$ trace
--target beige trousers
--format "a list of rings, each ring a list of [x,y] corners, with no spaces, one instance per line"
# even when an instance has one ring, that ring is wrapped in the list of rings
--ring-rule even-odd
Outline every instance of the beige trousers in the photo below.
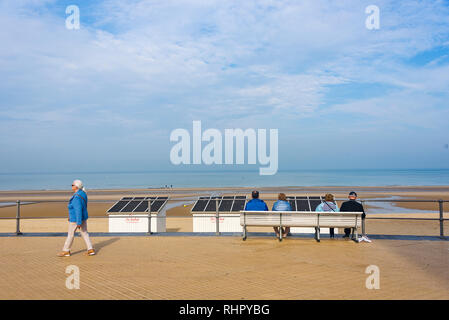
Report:
[[[69,222],[69,226],[67,238],[64,245],[63,250],[64,251],[70,251],[74,238],[76,230],[77,230],[77,224],[73,222]],[[84,220],[81,225],[80,232],[86,244],[88,250],[93,249],[87,230],[87,220]]]

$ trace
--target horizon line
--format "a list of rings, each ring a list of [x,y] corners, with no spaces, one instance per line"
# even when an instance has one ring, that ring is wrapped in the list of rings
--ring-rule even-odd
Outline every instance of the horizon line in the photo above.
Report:
[[[42,172],[33,171],[15,172],[0,172],[0,175],[30,174],[36,175],[39,174],[47,174],[51,175],[64,174],[122,174],[145,173],[192,173],[215,172],[258,172],[258,169],[217,169],[195,170],[188,170],[177,169],[173,170],[150,170],[118,171],[62,171],[50,172],[46,171]],[[306,169],[288,169],[278,170],[278,172],[307,171],[391,171],[414,170],[419,171],[442,170],[449,170],[449,168],[338,168],[314,169],[308,168]]]

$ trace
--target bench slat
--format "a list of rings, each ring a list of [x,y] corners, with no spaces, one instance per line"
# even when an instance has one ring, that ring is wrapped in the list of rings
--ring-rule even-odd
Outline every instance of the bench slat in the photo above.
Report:
[[[314,212],[288,211],[241,211],[240,220],[240,224],[243,226],[277,226],[281,224],[284,226],[301,227],[315,227],[319,225],[321,227],[355,227],[362,214],[361,212],[330,213]]]

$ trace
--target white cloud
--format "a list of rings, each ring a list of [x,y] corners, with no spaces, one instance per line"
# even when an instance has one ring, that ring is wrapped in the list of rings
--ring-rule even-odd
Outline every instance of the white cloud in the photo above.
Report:
[[[447,44],[449,31],[448,8],[441,1],[409,1],[403,2],[377,1],[381,11],[381,30],[371,31],[365,28],[365,8],[370,1],[194,1],[127,1],[112,0],[81,6],[81,30],[65,30],[65,11],[56,13],[51,7],[58,2],[14,1],[2,2],[0,13],[0,70],[3,80],[1,86],[0,119],[16,119],[14,123],[4,120],[3,131],[18,125],[17,121],[30,132],[41,123],[63,124],[74,121],[87,128],[95,125],[126,128],[124,135],[161,134],[172,127],[185,126],[195,119],[207,119],[209,127],[238,126],[262,127],[285,122],[284,130],[294,133],[297,128],[292,121],[307,118],[322,117],[327,112],[358,114],[364,117],[365,129],[389,126],[391,119],[405,125],[418,124],[424,118],[429,128],[440,121],[439,112],[444,109],[449,85],[448,66],[432,63],[425,66],[408,65],[407,61],[417,53]],[[394,87],[396,91],[379,97],[354,98],[349,102],[322,106],[329,86],[353,83],[378,84]],[[376,126],[366,117],[376,117]]]

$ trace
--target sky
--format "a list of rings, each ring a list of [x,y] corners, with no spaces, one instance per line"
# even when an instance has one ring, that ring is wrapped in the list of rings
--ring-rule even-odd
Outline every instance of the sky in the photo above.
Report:
[[[213,128],[223,131],[228,128],[279,129],[279,170],[374,168],[449,168],[449,1],[360,1],[183,0],[137,1],[72,1],[2,0],[0,4],[0,173],[31,172],[141,171],[245,168],[249,166],[187,165],[175,166],[170,161],[170,133],[179,127],[192,132],[192,121],[201,120],[203,129]],[[80,30],[66,29],[66,8],[76,4],[80,11]],[[365,24],[368,15],[364,9],[371,4],[379,7],[380,29],[369,30]],[[260,164],[248,167],[258,169]]]

